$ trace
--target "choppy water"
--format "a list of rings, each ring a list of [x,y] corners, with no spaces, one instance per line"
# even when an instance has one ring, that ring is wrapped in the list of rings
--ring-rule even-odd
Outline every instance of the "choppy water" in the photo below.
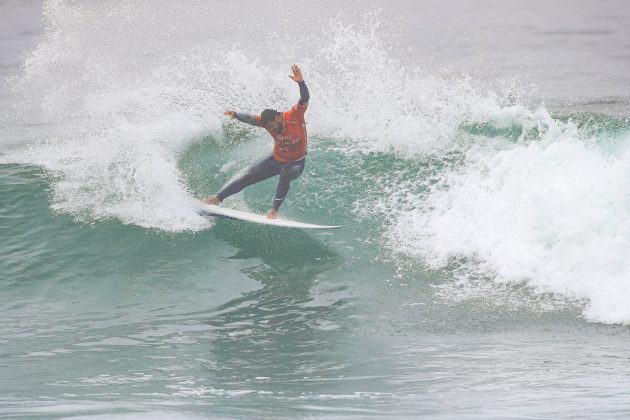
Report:
[[[630,144],[629,7],[623,2],[475,2],[414,2],[340,4],[280,2],[265,12],[243,2],[213,3],[50,1],[44,3],[2,2],[0,150],[0,314],[0,415],[9,418],[299,418],[303,417],[626,418],[630,413],[630,330]],[[340,231],[317,233],[278,229],[199,217],[197,197],[214,192],[271,149],[267,134],[220,117],[226,107],[254,112],[267,107],[286,108],[297,99],[297,87],[286,75],[292,62],[301,62],[313,98],[308,113],[310,151],[304,175],[293,185],[281,215],[302,221],[348,225]],[[274,180],[251,187],[228,201],[233,206],[263,213],[273,199]]]

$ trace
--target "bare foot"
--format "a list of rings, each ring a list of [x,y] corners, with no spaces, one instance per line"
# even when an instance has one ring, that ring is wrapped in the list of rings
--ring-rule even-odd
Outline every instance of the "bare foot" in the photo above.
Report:
[[[272,219],[276,219],[277,217],[277,211],[273,209],[272,209],[268,212],[267,217],[267,218]]]
[[[206,204],[217,205],[221,202],[216,195],[214,195],[212,196],[206,197],[206,198],[201,201]]]

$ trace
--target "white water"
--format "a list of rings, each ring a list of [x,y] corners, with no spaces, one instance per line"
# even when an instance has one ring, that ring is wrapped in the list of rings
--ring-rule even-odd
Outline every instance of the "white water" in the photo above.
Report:
[[[221,115],[226,108],[257,112],[266,107],[288,109],[298,98],[297,86],[287,77],[290,62],[263,64],[259,52],[247,52],[238,45],[227,46],[222,39],[208,39],[202,30],[220,17],[207,15],[214,10],[208,6],[161,8],[139,4],[75,4],[53,1],[45,2],[46,33],[32,53],[27,56],[22,73],[14,82],[18,102],[14,113],[26,116],[27,134],[8,132],[4,136],[14,147],[6,151],[2,161],[43,166],[52,174],[53,208],[83,220],[114,218],[124,223],[169,230],[198,229],[208,226],[207,221],[197,215],[197,202],[184,183],[177,165],[178,156],[193,142],[209,134],[221,143],[224,139],[224,126],[235,127]],[[377,14],[366,14],[360,22],[349,25],[337,20],[328,21],[319,33],[299,34],[303,45],[317,45],[319,49],[300,60],[313,95],[308,127],[312,136],[336,137],[343,148],[366,151],[392,151],[403,156],[441,147],[450,141],[463,117],[498,107],[493,93],[479,93],[476,84],[465,78],[433,78],[390,57],[392,45],[384,42]],[[172,26],[168,13],[191,20],[190,27]],[[271,39],[268,43],[284,49],[287,40]],[[296,52],[288,51],[288,58],[300,59]],[[251,136],[264,135],[252,129]]]
[[[465,152],[465,164],[456,170],[445,173],[441,181],[425,195],[414,197],[415,210],[400,213],[392,231],[393,249],[421,257],[432,268],[444,267],[458,258],[467,257],[471,273],[481,270],[498,282],[526,283],[542,293],[550,292],[585,302],[583,315],[590,320],[611,323],[630,323],[630,232],[630,151],[628,147],[630,135],[617,139],[620,145],[614,153],[609,153],[594,142],[582,138],[574,127],[554,121],[547,116],[542,115],[549,128],[540,141],[518,143],[488,144],[484,141],[475,142]]]

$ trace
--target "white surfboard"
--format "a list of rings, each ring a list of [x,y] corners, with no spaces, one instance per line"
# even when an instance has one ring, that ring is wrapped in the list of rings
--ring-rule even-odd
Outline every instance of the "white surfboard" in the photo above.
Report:
[[[263,215],[255,214],[219,206],[215,205],[205,204],[203,206],[203,214],[213,216],[221,216],[260,224],[292,228],[311,229],[336,229],[344,226],[332,226],[311,224],[294,221],[283,219],[270,219]]]

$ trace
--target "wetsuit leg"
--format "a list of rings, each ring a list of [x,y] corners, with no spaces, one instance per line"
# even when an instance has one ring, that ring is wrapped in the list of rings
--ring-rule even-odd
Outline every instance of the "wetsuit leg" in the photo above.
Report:
[[[282,164],[279,174],[280,178],[275,197],[274,202],[272,207],[277,211],[281,205],[289,190],[291,181],[297,179],[303,172],[305,164],[305,158],[299,161]]]
[[[217,196],[221,202],[226,198],[239,192],[246,187],[276,175],[281,172],[282,164],[273,159],[273,155],[272,155],[261,160],[250,168],[247,173],[240,178],[233,181],[219,192]]]

